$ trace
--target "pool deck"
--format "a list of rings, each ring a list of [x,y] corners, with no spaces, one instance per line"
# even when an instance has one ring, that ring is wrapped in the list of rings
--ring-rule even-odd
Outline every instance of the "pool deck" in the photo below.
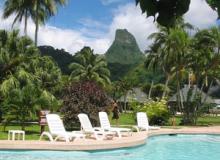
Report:
[[[220,134],[220,126],[214,126],[212,127],[184,127],[176,129],[174,128],[162,128],[159,130],[152,130],[148,132],[135,132],[130,136],[119,138],[116,137],[111,140],[105,140],[81,139],[77,139],[72,142],[66,143],[68,142],[64,142],[58,141],[59,142],[39,141],[32,141],[28,140],[24,141],[16,141],[0,140],[0,150],[6,150],[10,149],[23,150],[67,150],[71,151],[75,150],[82,150],[86,151],[93,150],[100,150],[113,149],[129,147],[133,147],[145,144],[147,141],[147,137],[156,135],[167,134]]]

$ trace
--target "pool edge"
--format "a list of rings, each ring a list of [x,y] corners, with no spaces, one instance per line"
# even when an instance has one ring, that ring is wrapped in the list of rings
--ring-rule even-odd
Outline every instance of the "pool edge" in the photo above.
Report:
[[[64,142],[58,142],[38,141],[14,141],[0,140],[0,150],[39,150],[70,151],[83,151],[104,150],[108,150],[125,148],[136,147],[142,145],[146,143],[148,137],[156,136],[158,135],[179,134],[207,134],[220,135],[220,126],[216,126],[214,127],[186,127],[179,129],[172,129],[163,128],[159,130],[153,130],[148,132],[143,132],[135,133],[130,137],[116,138],[113,140],[106,140],[102,141],[92,140],[77,140],[73,142],[68,143]]]

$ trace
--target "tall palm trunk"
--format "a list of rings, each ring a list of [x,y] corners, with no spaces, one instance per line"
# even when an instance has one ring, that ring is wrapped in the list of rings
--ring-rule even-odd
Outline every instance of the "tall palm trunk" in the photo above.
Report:
[[[151,85],[149,91],[148,96],[149,100],[151,97],[152,89],[154,84],[153,80],[151,83]]]
[[[27,36],[27,19],[28,21],[27,9],[25,12],[25,19],[24,32],[25,36]]]
[[[126,114],[127,110],[127,90],[124,94],[124,111]]]
[[[39,13],[39,1],[37,0],[36,3],[36,11],[35,15],[36,13],[35,18],[35,27],[36,25],[35,32],[35,46],[37,46],[38,37],[39,23],[39,19],[38,15],[39,17],[38,11]]]
[[[182,99],[181,101],[181,96],[180,89],[181,91],[180,84],[180,79],[179,70],[177,66],[176,72],[177,86],[177,103],[179,111],[182,112],[182,107],[181,103]]]
[[[168,85],[169,84],[170,76],[167,74],[165,85],[165,90],[164,90],[162,95],[162,99],[166,97]]]

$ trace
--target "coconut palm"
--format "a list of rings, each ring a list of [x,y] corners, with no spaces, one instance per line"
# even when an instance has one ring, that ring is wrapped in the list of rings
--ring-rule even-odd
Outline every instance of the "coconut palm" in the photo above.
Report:
[[[162,95],[162,98],[166,96],[166,93],[168,89],[168,86],[169,82],[174,75],[174,70],[175,66],[173,64],[173,59],[170,59],[170,57],[166,55],[170,55],[170,50],[167,50],[167,48],[170,44],[169,43],[170,29],[159,25],[156,27],[160,30],[159,31],[151,34],[148,38],[148,39],[153,40],[153,43],[146,52],[148,54],[147,58],[145,62],[145,66],[148,68],[152,68],[154,69],[160,67],[158,68],[162,68],[162,69],[165,74],[166,78],[165,85],[165,89]],[[191,24],[187,23],[185,23],[183,18],[182,17],[178,17],[180,18],[177,18],[174,24],[173,28],[180,29],[186,32],[194,29],[194,28]]]
[[[4,31],[0,31],[0,104],[1,108],[0,109],[6,122],[13,120],[19,121],[24,129],[24,122],[31,119],[33,114],[35,114],[36,109],[47,107],[47,109],[50,109],[55,106],[55,107],[60,105],[60,102],[50,93],[55,91],[56,85],[59,85],[60,77],[61,74],[59,69],[53,62],[49,57],[40,57],[38,50],[33,43],[28,37],[18,37],[19,32],[17,31],[8,32]]]
[[[188,61],[188,57],[190,57],[190,43],[191,41],[189,35],[182,29],[178,29],[178,28],[176,29],[171,29],[167,40],[165,44],[165,48],[167,55],[165,56],[167,60],[168,59],[172,60],[173,64],[173,65],[175,68],[175,74],[177,85],[177,98],[178,106],[180,110],[183,108],[183,103],[181,103],[180,91],[181,85],[180,85],[182,78],[181,74],[184,69],[188,64],[187,59]]]
[[[164,27],[158,26],[159,30],[159,32],[152,33],[148,38],[149,39],[153,39],[154,41],[153,43],[146,52],[148,54],[147,58],[145,62],[145,66],[148,68],[152,68],[155,70],[159,68],[157,67],[162,67],[163,72],[164,72],[166,77],[165,88],[168,88],[168,85],[170,80],[173,73],[173,64],[172,60],[168,59],[166,55],[167,54],[165,50],[164,49],[166,42],[168,39],[169,34],[169,30],[168,29]],[[167,89],[165,89],[162,96],[163,98],[164,96],[165,98]]]
[[[13,27],[16,22],[22,22],[23,18],[25,23],[24,28],[24,33],[27,34],[27,22],[28,18],[31,18],[35,23],[36,28],[35,29],[35,45],[37,45],[38,35],[39,26],[40,24],[44,24],[47,19],[56,14],[58,5],[62,5],[66,4],[67,0],[6,0],[4,6],[4,11],[3,18],[7,18],[12,15],[15,14],[15,18],[13,23],[12,25]]]
[[[216,47],[215,47],[217,50],[217,54],[220,54],[220,28],[218,27],[214,27],[210,28],[210,31],[213,37],[216,42]]]
[[[0,33],[0,82],[10,73],[14,73],[12,72],[16,71],[16,67],[20,65],[26,61],[28,61],[30,60],[32,56],[36,55],[38,53],[38,49],[34,46],[32,40],[29,38],[25,36],[23,37],[19,37],[19,31],[16,30],[11,32],[6,32],[5,30],[1,30]]]
[[[46,56],[37,56],[31,60],[31,62],[26,68],[28,71],[36,76],[38,81],[39,81],[41,88],[50,92],[54,94],[61,86],[62,88],[61,79],[61,71],[57,64],[52,60],[52,57]]]
[[[211,79],[211,82],[213,82],[213,77],[215,80],[216,74],[216,68],[218,71],[220,62],[219,47],[219,32],[217,28],[212,28],[208,30],[201,30],[196,33],[193,40],[193,55],[191,55],[190,60],[190,67],[193,72],[195,75],[196,81],[196,85],[198,85],[202,82],[203,83],[202,87],[203,89],[203,86],[208,86],[208,79]]]
[[[20,24],[23,20],[24,18],[24,32],[26,36],[27,34],[27,20],[32,16],[33,12],[33,2],[30,0],[6,0],[4,5],[4,9],[3,18],[5,19],[9,17],[10,16],[15,14],[15,17],[12,26],[13,27],[16,22],[20,22]]]
[[[70,64],[70,66],[69,66],[72,71],[71,76],[70,74],[70,79],[74,81],[84,80],[87,81],[91,81],[89,80],[95,81],[103,85],[104,87],[106,84],[110,84],[110,78],[109,80],[110,75],[110,71],[108,70],[106,60],[102,57],[99,55],[95,55],[90,47],[84,47],[80,52],[76,53],[75,58],[76,58],[76,62]]]
[[[123,101],[124,105],[124,110],[126,113],[127,109],[127,100],[128,92],[132,90],[133,86],[132,82],[128,77],[124,77],[124,78],[119,80],[118,83],[119,91],[122,92],[124,99],[124,103]]]
[[[38,36],[39,26],[40,24],[44,24],[47,19],[56,14],[58,5],[62,5],[66,4],[67,0],[44,0],[46,1],[38,0],[33,0],[32,2],[34,5],[33,17],[32,19],[34,20],[36,28],[35,29],[35,44],[37,47]]]

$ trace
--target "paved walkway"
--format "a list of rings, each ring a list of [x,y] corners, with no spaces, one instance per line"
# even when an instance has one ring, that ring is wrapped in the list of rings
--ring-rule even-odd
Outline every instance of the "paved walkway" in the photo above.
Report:
[[[140,145],[145,144],[148,136],[164,134],[176,134],[180,133],[185,134],[220,134],[220,126],[215,126],[217,127],[185,127],[178,129],[167,128],[163,128],[159,130],[149,131],[148,133],[146,132],[133,133],[132,136],[127,136],[122,138],[118,138],[116,137],[112,140],[106,140],[100,141],[91,139],[81,140],[83,139],[78,139],[68,143],[64,142],[60,142],[38,141],[16,141],[0,140],[0,149],[16,149],[37,150],[96,150],[109,149],[113,149],[127,147],[132,147]]]

